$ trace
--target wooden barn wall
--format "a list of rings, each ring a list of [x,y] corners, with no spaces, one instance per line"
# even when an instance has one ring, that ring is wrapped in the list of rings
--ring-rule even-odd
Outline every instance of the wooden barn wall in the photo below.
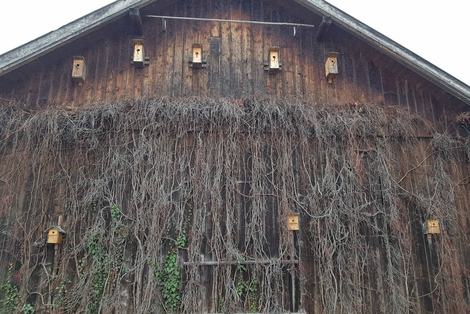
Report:
[[[52,165],[42,174],[34,180],[24,175],[31,172],[29,161],[22,160],[22,153],[4,155],[1,160],[0,173],[1,178],[15,178],[8,181],[0,180],[0,195],[9,195],[5,189],[16,190],[15,197],[10,199],[3,198],[3,208],[21,208],[17,213],[1,212],[11,219],[21,221],[21,216],[28,215],[33,211],[48,211],[48,221],[40,221],[40,230],[45,230],[50,223],[56,220],[65,204],[62,192],[53,181],[45,178],[56,176]],[[435,278],[441,275],[440,258],[436,256],[421,230],[422,212],[410,206],[403,213],[403,233],[409,233],[413,253],[409,257],[408,264],[403,266],[408,272],[402,273],[402,289],[406,284],[410,313],[432,313],[435,308],[447,309],[446,313],[455,313],[453,304],[445,304],[446,299],[438,300],[440,304],[436,305],[436,289],[445,291],[450,288],[436,285]],[[285,282],[281,283],[283,303],[287,312],[294,312],[304,310],[308,313],[324,313],[322,283],[317,273],[320,261],[318,254],[315,250],[315,240],[306,236],[313,220],[305,215],[301,215],[300,230],[295,239],[289,240],[290,254],[300,260],[300,270],[289,264],[284,265],[285,273]],[[368,263],[357,283],[361,284],[361,299],[355,310],[359,313],[393,313],[386,278],[385,265],[387,261],[382,245],[372,239],[376,236],[372,232]],[[462,271],[470,268],[470,255],[468,225],[468,205],[470,198],[468,183],[468,165],[463,161],[447,169],[451,182],[458,182],[455,202],[461,216],[452,218],[458,225],[440,226],[445,228],[454,249],[450,254],[458,254]],[[414,151],[408,151],[398,140],[396,146],[397,159],[408,160],[413,155],[415,168],[411,164],[399,163],[393,167],[395,178],[403,178],[403,186],[412,193],[431,197],[429,187],[432,183],[433,154],[429,152],[430,139],[423,139],[414,144]],[[212,266],[198,266],[201,273],[198,284],[199,307],[194,309],[194,313],[216,313],[222,298],[218,290],[218,283],[212,281],[216,273],[221,273],[232,266],[214,265]],[[3,264],[13,261],[18,254],[31,254],[31,258],[37,256],[40,250],[35,243],[20,243],[16,237],[5,236],[0,243],[1,252],[0,259]],[[209,207],[197,215],[207,215],[202,226],[191,225],[191,230],[201,228],[207,232],[207,240],[197,252],[204,254],[205,261],[216,260],[211,244],[216,233],[217,219],[226,219],[214,214]],[[284,220],[279,217],[277,211],[283,211],[279,208],[266,217],[266,239],[272,246],[265,251],[271,253],[274,260],[279,257],[279,251],[276,245],[282,236],[287,235],[282,232]],[[248,235],[245,227],[249,224],[250,210],[251,204],[239,209],[239,224],[234,227],[240,251],[250,250],[245,246]],[[249,154],[233,168],[233,175],[244,182],[250,182],[253,169],[249,169]],[[46,289],[40,284],[45,281],[46,276],[39,268],[34,270],[34,275],[28,289]],[[302,291],[294,305],[291,301],[292,290],[289,286],[289,278],[293,273],[299,285],[297,293]],[[132,292],[123,302],[127,309],[125,313],[132,313],[134,306]],[[240,198],[251,193],[249,183],[240,185]],[[77,169],[71,169],[71,173],[89,167],[81,162],[71,162]],[[314,177],[322,178],[324,169],[319,164],[317,169],[312,169]],[[42,199],[32,199],[33,189],[43,189]],[[276,203],[275,198],[265,197],[267,204],[274,209],[281,205]],[[366,172],[368,167],[367,154],[361,154],[360,161]],[[318,152],[311,157],[316,160],[322,160],[320,152],[315,149],[315,144],[310,142],[310,149]],[[470,290],[469,283],[463,280],[463,294],[468,297]],[[15,230],[7,230],[12,234],[17,234],[24,225],[15,224]],[[186,145],[194,145],[194,136],[189,135]],[[71,156],[84,153],[78,149],[70,151]],[[200,205],[207,200],[195,200],[194,206]],[[137,254],[134,247],[129,253],[129,258]],[[49,247],[47,255],[50,260],[53,247]],[[2,277],[6,277],[7,267],[1,270]],[[307,179],[300,176],[296,179],[301,186],[301,181]],[[439,236],[434,239],[436,246],[441,242]],[[190,252],[182,257],[184,261],[188,259]],[[80,238],[81,234],[77,231],[75,237]],[[183,267],[188,272],[192,266]],[[88,162],[87,157],[83,156],[84,162]],[[357,228],[353,223],[350,228]]]
[[[5,100],[15,100],[25,102],[33,106],[68,105],[77,107],[103,101],[157,96],[184,97],[228,97],[241,98],[249,96],[306,97],[316,102],[329,104],[359,102],[393,106],[397,105],[409,107],[411,112],[421,112],[439,119],[452,102],[461,103],[447,94],[445,99],[440,97],[443,93],[415,74],[333,25],[323,42],[316,42],[315,37],[316,29],[300,28],[295,38],[292,27],[229,23],[173,20],[167,20],[167,30],[163,32],[161,19],[143,17],[143,36],[135,36],[130,29],[130,18],[126,17],[121,20],[41,59],[11,75],[21,78],[0,81],[0,96]],[[142,15],[151,14],[208,18],[278,22],[298,22],[319,25],[320,17],[306,13],[294,3],[283,6],[267,0],[195,0],[179,2],[175,5],[161,9],[157,4],[142,9]],[[143,68],[136,68],[130,63],[133,51],[131,39],[140,37],[145,40],[145,55],[150,58],[150,64]],[[87,77],[83,86],[74,85],[71,80],[72,58],[75,54],[84,56],[87,64]],[[271,75],[263,68],[270,46],[281,46],[282,72]],[[325,79],[325,60],[330,51],[339,52],[339,77],[330,85]],[[207,69],[193,69],[188,66],[193,42],[202,42],[203,54],[207,60]]]
[[[451,105],[459,102],[444,95],[415,74],[341,30],[333,26],[324,42],[314,41],[315,29],[302,28],[296,38],[291,27],[211,22],[167,20],[167,30],[163,33],[161,19],[144,18],[145,55],[150,58],[150,65],[136,69],[131,63],[132,39],[140,37],[132,34],[128,18],[123,19],[0,79],[0,97],[5,101],[20,101],[34,108],[59,107],[78,108],[100,102],[151,97],[225,97],[238,99],[252,96],[290,98],[307,98],[317,103],[348,104],[354,101],[389,106],[403,106],[447,124],[453,110]],[[319,24],[319,17],[301,14],[270,1],[256,0],[194,0],[181,2],[160,11],[158,6],[151,6],[142,10],[142,14],[150,14],[243,20],[278,21]],[[422,217],[410,207],[405,213],[415,225],[406,227],[414,239],[412,244],[415,254],[410,257],[411,271],[405,281],[409,289],[410,311],[417,313],[432,312],[436,285],[433,278],[441,271],[432,260],[425,237],[420,232],[417,223]],[[50,203],[60,191],[52,191],[52,182],[31,182],[31,178],[23,177],[21,155],[3,156],[0,165],[0,178],[13,177],[16,182],[0,182],[0,195],[6,195],[5,188],[17,190],[16,198],[3,200],[26,213],[36,210],[38,206],[49,208],[51,221],[58,215],[58,209],[64,205]],[[456,183],[456,205],[462,215],[456,218],[460,226],[448,228],[455,250],[466,270],[470,269],[470,239],[468,214],[470,197],[468,186],[468,161],[462,161],[447,168],[452,182]],[[433,159],[429,152],[430,138],[422,137],[412,151],[404,150],[398,143],[396,152],[404,161],[414,157],[414,164],[395,164],[396,178],[404,178],[402,183],[407,190],[417,194],[429,196],[430,172],[433,166]],[[370,253],[371,257],[363,283],[361,310],[365,313],[391,313],[388,289],[383,277],[384,271],[376,261],[386,260],[377,244]],[[318,256],[311,248],[315,245],[305,238],[300,242],[302,269],[306,278],[302,306],[293,306],[285,295],[286,310],[305,309],[307,313],[323,313],[322,302],[323,293],[318,275]],[[206,295],[198,312],[208,312],[218,308],[218,300],[213,300],[217,287],[212,281],[214,269],[209,267],[202,272],[201,292]],[[87,77],[83,87],[73,84],[71,78],[72,58],[75,54],[84,56],[88,67]],[[273,75],[265,71],[263,65],[267,59],[269,46],[281,46],[282,71]],[[329,51],[339,51],[339,76],[329,85],[325,79],[324,64]],[[202,42],[207,68],[193,69],[188,66],[193,42]],[[3,236],[0,245],[2,263],[18,252],[22,244]],[[31,190],[40,186],[47,190],[50,186],[40,206],[31,202]],[[240,221],[238,236],[240,244],[245,242],[245,231]],[[273,225],[279,224],[279,217],[272,213],[268,218]],[[268,238],[274,242],[279,241],[279,234],[272,230]],[[470,295],[470,288],[466,280],[464,286],[466,298]],[[209,241],[200,251],[211,252]],[[439,306],[452,312],[452,303]],[[41,229],[45,229],[50,221],[41,221]],[[240,208],[240,217],[246,216],[246,208]],[[307,219],[303,219],[301,228],[308,228]],[[322,171],[320,163],[316,170],[319,178]],[[277,248],[267,248],[276,257]],[[13,219],[17,214],[3,213]],[[212,227],[210,220],[206,227],[210,232]],[[126,302],[132,304],[132,294]],[[133,305],[129,305],[128,313],[132,312]],[[1,271],[5,279],[7,269]],[[410,172],[416,164],[421,166]]]

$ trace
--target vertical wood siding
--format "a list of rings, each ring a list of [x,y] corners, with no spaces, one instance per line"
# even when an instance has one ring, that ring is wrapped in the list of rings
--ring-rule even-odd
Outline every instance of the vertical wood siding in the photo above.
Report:
[[[151,63],[143,68],[136,68],[131,64],[133,36],[126,16],[120,22],[124,28],[113,32],[101,30],[81,41],[51,60],[39,60],[34,70],[18,70],[20,79],[12,81],[3,81],[0,87],[0,94],[3,99],[24,102],[34,107],[73,105],[77,107],[103,101],[165,96],[174,97],[229,97],[238,98],[254,96],[303,97],[319,103],[342,104],[356,101],[391,106],[397,105],[409,107],[410,112],[422,112],[432,117],[440,117],[445,110],[444,104],[438,101],[438,95],[421,79],[409,71],[338,28],[332,27],[323,43],[314,39],[316,29],[300,28],[297,36],[293,37],[293,27],[281,26],[174,20],[168,20],[166,33],[162,29],[162,19],[144,17],[143,37],[145,41],[145,52]],[[279,22],[294,22],[318,24],[319,16],[303,18],[271,1],[255,0],[195,0],[180,2],[163,10],[149,7],[142,10],[143,15],[149,14]],[[83,55],[87,63],[87,77],[83,86],[73,85],[70,75],[73,55]],[[332,84],[328,84],[325,78],[324,62],[330,50],[339,52],[339,74]],[[271,74],[264,70],[263,64],[267,61],[270,46],[280,46],[283,71]],[[208,68],[194,69],[188,65],[193,42],[201,42]]]

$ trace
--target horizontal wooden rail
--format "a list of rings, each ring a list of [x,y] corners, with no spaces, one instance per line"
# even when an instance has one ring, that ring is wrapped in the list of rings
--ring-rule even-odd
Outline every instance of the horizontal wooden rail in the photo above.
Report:
[[[281,261],[274,259],[270,259],[272,260],[260,260],[238,261],[212,261],[190,262],[182,262],[183,266],[208,266],[229,265],[236,265],[257,264],[297,264],[300,262],[297,260],[285,260]]]
[[[205,21],[208,22],[218,22],[241,23],[251,24],[272,25],[282,26],[307,27],[311,27],[311,28],[315,27],[315,25],[309,24],[289,23],[285,22],[269,22],[259,21],[237,20],[218,19],[200,18],[186,17],[164,16],[150,15],[146,15],[147,18],[160,18],[164,19],[183,20]]]

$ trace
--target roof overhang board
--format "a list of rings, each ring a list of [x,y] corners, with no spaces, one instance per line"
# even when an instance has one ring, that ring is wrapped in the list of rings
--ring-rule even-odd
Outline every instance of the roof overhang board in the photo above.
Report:
[[[323,0],[293,0],[311,11],[321,16],[327,16],[331,17],[335,24],[345,30],[354,35],[378,50],[444,90],[464,102],[470,105],[470,87],[407,49],[361,22]]]
[[[158,0],[120,0],[112,3],[70,23],[58,29],[36,39],[10,51],[0,56],[0,76],[5,74],[48,53],[73,41],[124,16],[128,14],[129,8],[140,8]]]

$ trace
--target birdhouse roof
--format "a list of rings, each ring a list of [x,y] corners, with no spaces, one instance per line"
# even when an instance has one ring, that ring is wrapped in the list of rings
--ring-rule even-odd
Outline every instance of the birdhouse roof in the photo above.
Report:
[[[60,232],[60,233],[65,234],[66,234],[66,231],[65,231],[60,227],[56,225],[53,225],[51,226],[47,229],[44,231],[47,232],[51,229],[53,228]]]

